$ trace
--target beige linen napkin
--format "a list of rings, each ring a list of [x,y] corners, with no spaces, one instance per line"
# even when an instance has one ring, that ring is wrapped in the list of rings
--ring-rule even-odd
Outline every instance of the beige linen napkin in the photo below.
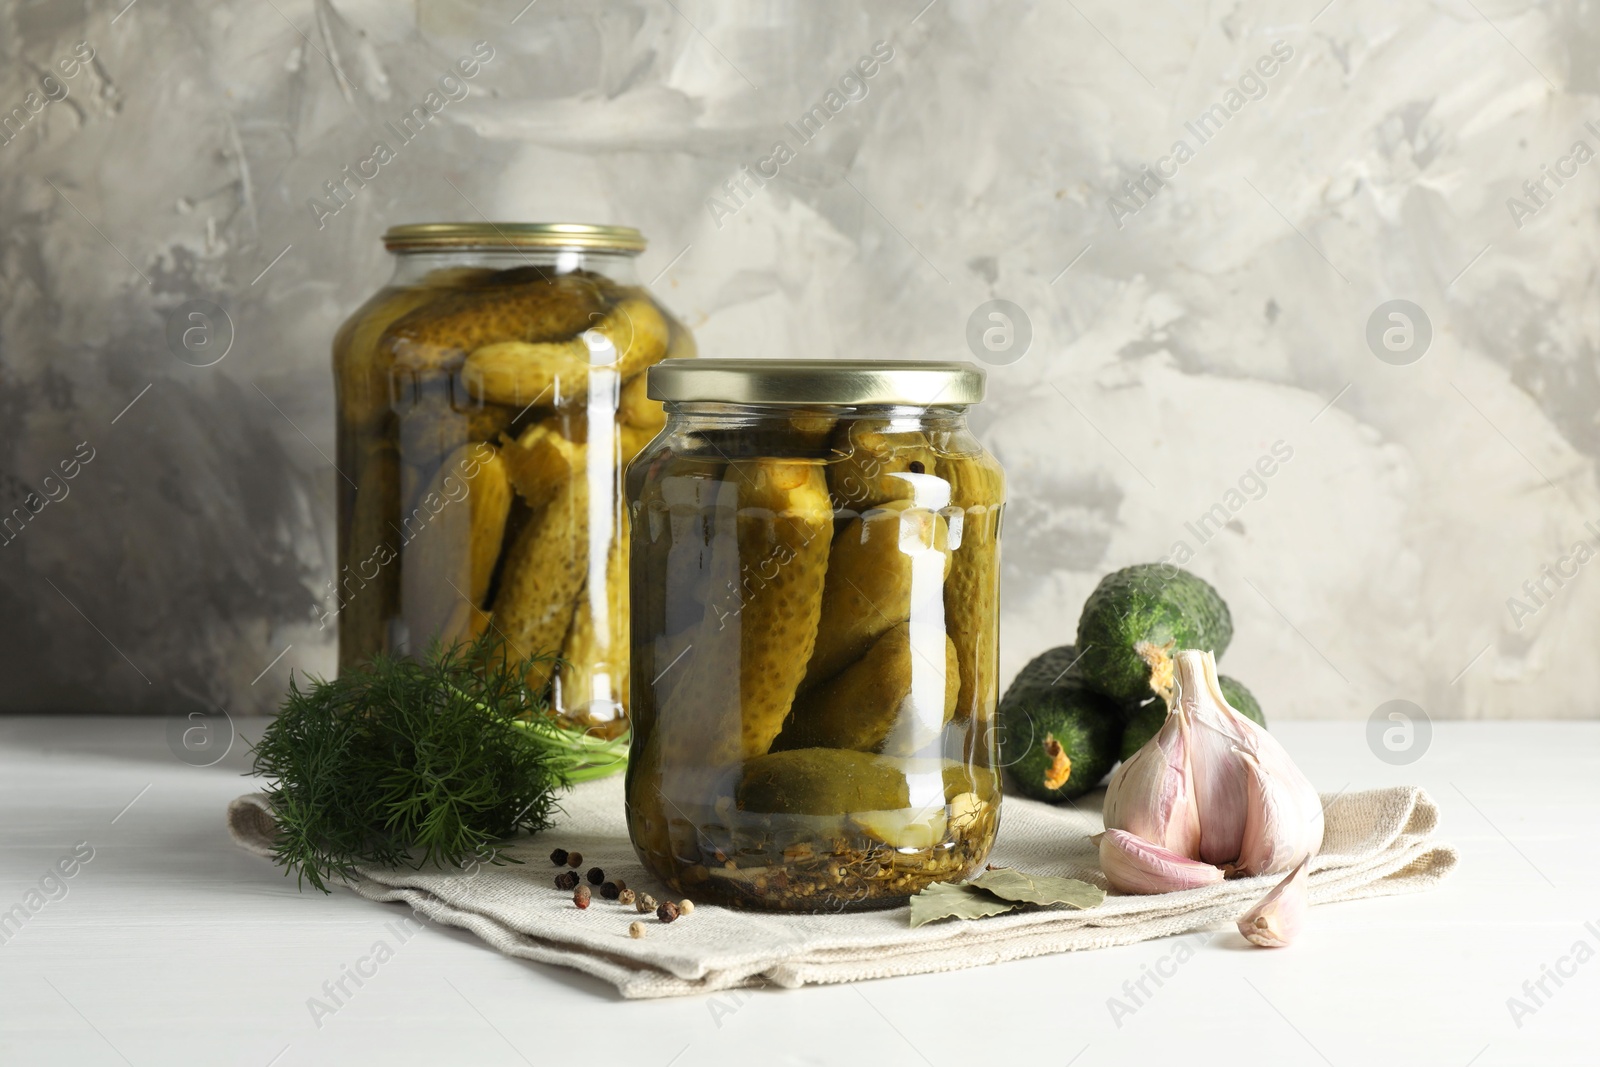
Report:
[[[1101,907],[1080,911],[1057,908],[1013,913],[974,921],[946,920],[910,929],[907,909],[825,915],[780,915],[703,906],[669,926],[596,894],[589,910],[575,908],[570,893],[555,889],[549,852],[556,847],[582,852],[584,870],[593,865],[664,901],[670,896],[640,865],[626,836],[621,776],[579,786],[563,799],[564,814],[554,828],[504,850],[524,863],[459,870],[362,868],[350,888],[370,900],[407,903],[422,918],[467,929],[504,954],[578,969],[611,983],[627,998],[663,997],[766,984],[788,987],[959,969],[1050,953],[1133,943],[1236,920],[1279,879],[1275,876],[1239,880],[1158,896],[1109,896]],[[1402,787],[1324,797],[1326,828],[1322,850],[1311,866],[1311,897],[1316,904],[1429,889],[1453,870],[1459,860],[1454,849],[1433,839],[1439,810],[1423,789]],[[1073,806],[1057,807],[1022,798],[1004,799],[999,840],[991,862],[1035,873],[1076,877],[1105,887],[1090,834],[1102,830],[1098,791]],[[241,847],[269,856],[273,826],[262,793],[233,800],[228,811],[229,829]],[[628,924],[642,918],[649,928],[644,939],[630,939]]]

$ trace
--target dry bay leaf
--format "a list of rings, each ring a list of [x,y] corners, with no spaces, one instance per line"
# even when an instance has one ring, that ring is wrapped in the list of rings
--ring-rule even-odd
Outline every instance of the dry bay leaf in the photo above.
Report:
[[[1027,874],[1010,868],[996,868],[982,872],[968,884],[978,887],[1006,901],[1039,905],[1063,904],[1079,909],[1098,906],[1105,899],[1105,892],[1097,887],[1080,880]]]
[[[916,927],[935,920],[950,918],[974,919],[1010,912],[1021,905],[1000,898],[970,884],[956,883],[932,883],[910,898],[910,926]]]

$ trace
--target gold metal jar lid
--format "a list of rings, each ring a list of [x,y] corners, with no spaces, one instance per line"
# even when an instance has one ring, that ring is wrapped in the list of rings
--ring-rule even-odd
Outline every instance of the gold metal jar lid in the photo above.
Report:
[[[646,238],[634,227],[567,223],[454,222],[410,224],[390,227],[382,238],[389,251],[450,249],[454,248],[510,248],[573,249],[638,253],[646,249]]]
[[[650,398],[663,401],[697,401],[745,404],[822,405],[890,404],[924,406],[964,406],[980,402],[985,395],[985,371],[968,362],[889,360],[780,359],[733,359],[699,358],[666,360],[648,369],[647,392]]]

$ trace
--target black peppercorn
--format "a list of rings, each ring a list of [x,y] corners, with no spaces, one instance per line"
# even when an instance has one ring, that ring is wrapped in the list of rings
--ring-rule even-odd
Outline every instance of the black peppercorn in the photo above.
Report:
[[[671,923],[679,917],[680,912],[678,906],[670,901],[660,903],[656,911],[657,916],[660,921],[664,923]]]
[[[605,876],[603,870],[598,867],[591,867],[587,873],[587,880],[592,885],[601,885],[605,880]]]
[[[616,883],[611,881],[607,881],[602,884],[600,892],[603,898],[612,900],[618,899],[620,891]]]
[[[556,888],[563,890],[571,890],[578,886],[579,878],[575,871],[568,870],[556,876],[555,881]]]
[[[575,869],[581,866],[583,857],[581,853],[573,851],[567,854],[565,863],[570,867]]]
[[[568,854],[566,850],[558,848],[553,850],[550,856],[553,864],[557,866],[562,866],[566,864],[568,859]]]

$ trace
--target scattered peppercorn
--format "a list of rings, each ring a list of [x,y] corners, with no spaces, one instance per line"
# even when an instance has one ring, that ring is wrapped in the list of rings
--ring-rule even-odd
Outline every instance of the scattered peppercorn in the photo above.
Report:
[[[567,851],[563,849],[558,848],[553,850],[550,856],[552,863],[556,866],[561,866],[566,864],[568,857]]]
[[[618,902],[623,905],[634,905],[636,898],[634,890],[624,888],[618,891]]]
[[[566,857],[566,864],[571,868],[575,869],[581,866],[583,858],[580,852],[569,852]]]
[[[569,870],[557,875],[555,879],[555,887],[561,890],[571,890],[577,887],[579,882],[579,878],[576,872]]]
[[[656,910],[657,918],[664,923],[671,923],[679,917],[679,907],[671,901],[667,901],[660,904]]]
[[[618,899],[620,893],[615,882],[607,881],[602,884],[600,892],[605,899],[613,900]]]
[[[677,906],[679,914],[685,916],[691,914],[694,910],[694,904],[692,900],[686,899],[679,901]]]
[[[657,907],[657,902],[650,894],[646,893],[637,898],[636,905],[638,913],[649,913],[654,911]]]
[[[581,909],[587,909],[591,902],[591,892],[587,886],[579,885],[575,890],[573,896],[573,900],[576,906]]]
[[[627,888],[627,883],[622,879],[618,878],[614,879],[614,883],[618,889],[619,893]]]
[[[629,925],[629,934],[631,938],[638,939],[643,938],[646,933],[646,928],[643,922],[635,921]]]
[[[589,869],[587,873],[587,879],[590,884],[598,886],[602,884],[605,880],[604,870],[596,866]]]

